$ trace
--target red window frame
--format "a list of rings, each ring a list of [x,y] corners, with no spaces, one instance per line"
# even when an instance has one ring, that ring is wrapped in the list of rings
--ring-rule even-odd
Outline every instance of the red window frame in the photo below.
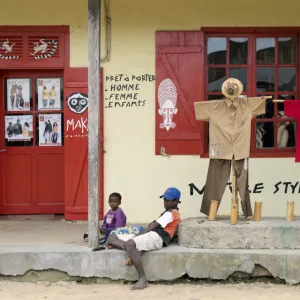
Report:
[[[277,74],[278,66],[283,67],[287,66],[292,67],[296,67],[296,92],[281,92],[277,91],[277,86],[274,92],[263,92],[258,95],[274,95],[275,99],[277,95],[282,94],[286,95],[289,94],[294,94],[297,100],[300,96],[300,70],[299,66],[300,60],[300,27],[296,27],[294,28],[202,28],[205,35],[205,43],[204,47],[205,51],[205,64],[204,68],[205,86],[205,91],[206,99],[208,99],[208,95],[220,94],[221,93],[208,92],[208,67],[215,67],[226,68],[226,75],[228,78],[228,70],[230,67],[235,68],[240,68],[247,67],[247,82],[248,90],[242,93],[248,95],[246,96],[252,97],[257,95],[256,86],[256,55],[255,44],[256,38],[261,38],[297,37],[297,63],[293,65],[278,64],[277,57],[277,51],[278,43],[275,44],[275,63],[268,65],[259,65],[257,66],[269,67],[275,67],[276,77],[275,81],[277,84]],[[233,37],[248,38],[248,65],[239,65],[229,64],[229,43],[227,38],[227,42],[226,65],[209,65],[207,61],[207,40],[212,37],[221,37],[228,38]],[[296,148],[277,148],[275,145],[277,145],[277,129],[274,130],[274,148],[256,148],[255,141],[257,119],[252,120],[251,137],[250,157],[294,157],[295,155]],[[278,104],[274,102],[274,115],[275,117],[267,119],[259,119],[259,122],[274,122],[275,128],[278,122],[286,121],[286,119],[277,118]],[[208,147],[207,142],[205,142],[205,153],[202,157],[208,157]],[[204,131],[204,142],[207,141],[207,130]],[[288,121],[295,122],[291,117]]]

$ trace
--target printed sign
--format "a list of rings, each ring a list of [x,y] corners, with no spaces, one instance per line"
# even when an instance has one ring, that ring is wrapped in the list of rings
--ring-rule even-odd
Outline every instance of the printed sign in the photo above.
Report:
[[[44,78],[42,79],[37,79],[37,84],[38,110],[61,110],[61,79],[59,78]]]
[[[61,114],[42,114],[38,116],[39,120],[39,146],[62,146],[62,133]]]
[[[32,115],[12,115],[8,116],[5,116],[5,138],[9,141],[27,141],[33,138],[33,119]]]
[[[6,84],[6,110],[9,111],[29,111],[30,109],[30,79],[7,79]]]

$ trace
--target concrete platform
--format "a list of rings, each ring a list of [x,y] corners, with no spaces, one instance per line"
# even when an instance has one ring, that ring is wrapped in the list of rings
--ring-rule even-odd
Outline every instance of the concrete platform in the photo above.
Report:
[[[216,221],[209,221],[205,218],[188,218],[190,219],[183,220],[179,226],[179,245],[184,247],[206,249],[300,249],[300,218],[295,218],[295,221],[289,223],[282,218],[265,218],[259,222],[251,221],[239,221],[237,225],[230,225],[229,218],[224,219],[221,218]]]
[[[138,279],[134,267],[127,267],[123,264],[126,257],[126,252],[115,250],[108,250],[93,252],[82,242],[82,235],[87,229],[87,222],[73,223],[62,221],[0,221],[0,279],[27,281],[50,281],[82,279],[93,280],[125,280],[132,281]],[[179,279],[183,276],[202,279],[226,280],[232,275],[256,277],[267,276],[272,276],[294,284],[300,282],[300,250],[260,250],[220,249],[199,249],[182,247],[174,244],[162,250],[144,254],[143,259],[147,275],[150,281],[167,281]]]
[[[231,275],[237,272],[248,274],[252,277],[267,276],[277,277],[291,284],[300,283],[300,251],[296,250],[213,250],[193,249],[172,245],[161,250],[145,254],[143,258],[148,279],[152,281],[168,281],[180,278],[185,275],[193,278],[206,279],[225,280]],[[55,270],[62,272],[67,276],[85,278],[102,278],[116,280],[122,279],[132,281],[137,279],[137,274],[133,267],[124,266],[125,252],[117,250],[106,250],[98,252],[93,252],[89,249],[82,246],[57,244],[49,246],[44,245],[16,246],[0,246],[0,275],[11,276],[25,275],[32,270],[38,271]],[[34,276],[28,281],[41,280],[51,280],[46,276],[39,278],[39,273],[33,272]],[[53,277],[61,281],[61,276]]]

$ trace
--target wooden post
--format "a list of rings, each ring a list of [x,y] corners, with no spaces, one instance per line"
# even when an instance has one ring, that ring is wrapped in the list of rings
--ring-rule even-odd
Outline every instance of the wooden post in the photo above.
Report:
[[[261,212],[262,202],[260,201],[256,201],[255,204],[254,213],[253,220],[256,221],[260,221],[261,219]]]
[[[294,201],[287,201],[287,211],[286,220],[289,221],[294,221]]]
[[[217,211],[219,203],[218,201],[214,200],[212,200],[211,203],[209,213],[208,220],[211,221],[215,221],[216,219]]]
[[[99,246],[99,179],[100,171],[99,173],[100,161],[99,157],[100,151],[100,136],[99,132],[100,126],[100,109],[99,105],[100,101],[100,37],[101,31],[100,27],[101,9],[101,0],[88,0],[88,96],[89,100],[88,107],[88,230],[89,234],[88,241],[88,246],[91,248]]]
[[[236,181],[236,176],[234,168],[234,161],[232,161],[232,198],[231,215],[230,224],[232,225],[236,225],[238,220],[238,205],[237,198]]]

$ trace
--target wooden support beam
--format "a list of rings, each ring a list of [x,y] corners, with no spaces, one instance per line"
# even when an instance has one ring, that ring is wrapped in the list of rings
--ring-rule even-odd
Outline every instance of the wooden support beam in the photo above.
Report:
[[[236,176],[234,166],[234,159],[232,162],[232,196],[231,213],[230,224],[232,225],[236,225],[238,220],[238,204],[237,197],[236,180]]]
[[[294,201],[287,201],[287,211],[286,220],[289,221],[294,221]]]
[[[101,0],[88,0],[88,94],[89,98],[88,111],[88,230],[89,234],[88,241],[88,246],[91,248],[99,247],[99,188],[100,174],[99,169],[100,165],[100,161],[99,157],[100,153],[100,109],[99,105],[100,101],[100,35],[101,31],[100,27],[101,9]]]
[[[260,201],[256,201],[255,204],[254,213],[253,220],[256,221],[260,221],[261,219],[261,214],[262,202]]]
[[[212,200],[211,203],[209,213],[208,220],[211,221],[215,221],[216,219],[217,212],[219,204],[219,202],[215,200]]]

